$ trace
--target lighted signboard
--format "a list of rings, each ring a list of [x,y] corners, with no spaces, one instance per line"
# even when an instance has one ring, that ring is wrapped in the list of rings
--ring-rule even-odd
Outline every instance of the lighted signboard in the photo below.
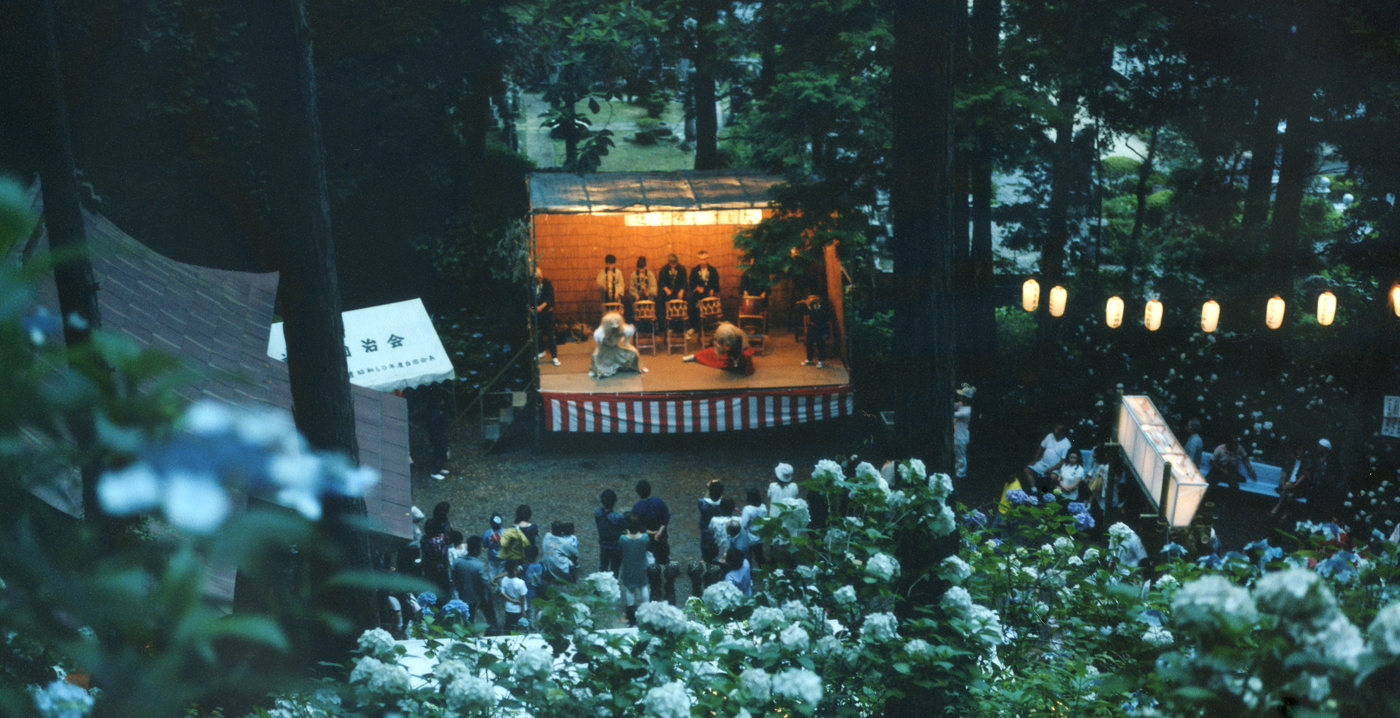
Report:
[[[1123,396],[1118,425],[1118,439],[1126,459],[1157,512],[1167,518],[1174,529],[1188,527],[1205,495],[1208,485],[1198,468],[1186,455],[1183,447],[1168,427],[1152,401],[1147,396]]]

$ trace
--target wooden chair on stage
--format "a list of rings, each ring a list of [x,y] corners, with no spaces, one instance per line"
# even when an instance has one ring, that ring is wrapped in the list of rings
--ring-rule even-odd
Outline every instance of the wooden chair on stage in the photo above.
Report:
[[[634,324],[636,328],[634,338],[634,345],[637,350],[649,349],[654,356],[656,352],[656,311],[655,302],[651,300],[638,300],[633,303]]]
[[[669,354],[675,352],[678,341],[681,353],[687,353],[688,345],[685,332],[689,317],[688,304],[684,299],[673,299],[666,302],[666,330],[665,335]]]
[[[709,297],[697,301],[697,308],[700,342],[702,348],[708,345],[705,336],[707,329],[711,330],[722,321],[722,305],[719,297]]]
[[[738,326],[745,334],[750,346],[758,355],[763,355],[766,339],[768,320],[765,298],[744,294],[742,298],[738,316]]]

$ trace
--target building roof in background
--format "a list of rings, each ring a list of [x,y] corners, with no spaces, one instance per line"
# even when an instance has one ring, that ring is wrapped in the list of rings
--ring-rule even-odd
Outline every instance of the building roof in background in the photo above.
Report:
[[[580,176],[562,173],[534,173],[528,179],[532,211],[536,213],[561,214],[616,212],[687,211],[737,209],[761,209],[769,206],[768,190],[784,178],[764,174],[727,171],[677,171],[673,172],[645,172],[599,173]]]
[[[292,403],[287,367],[266,354],[278,278],[276,273],[257,274],[204,268],[170,260],[130,238],[103,216],[85,212],[90,257],[99,289],[99,307],[104,330],[126,336],[141,345],[186,358],[193,364],[230,372],[214,372],[181,388],[178,393],[187,400],[212,399],[239,406],[267,405],[290,411]],[[404,398],[352,385],[360,465],[379,469],[382,482],[365,496],[370,521],[384,539],[412,538],[407,406]],[[57,313],[57,293],[51,274],[39,285],[40,301]],[[69,492],[69,506],[57,505],[62,496],[40,496],[68,513],[81,515],[80,489]]]

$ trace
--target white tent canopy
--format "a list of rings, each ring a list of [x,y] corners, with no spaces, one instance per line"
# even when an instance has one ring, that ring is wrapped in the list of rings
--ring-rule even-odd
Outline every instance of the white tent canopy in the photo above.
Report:
[[[390,391],[453,379],[455,375],[452,365],[420,298],[400,302],[344,312],[342,316],[345,329],[344,344],[351,383],[380,391]],[[272,324],[267,350],[268,356],[282,361],[286,360],[286,342],[282,322]]]

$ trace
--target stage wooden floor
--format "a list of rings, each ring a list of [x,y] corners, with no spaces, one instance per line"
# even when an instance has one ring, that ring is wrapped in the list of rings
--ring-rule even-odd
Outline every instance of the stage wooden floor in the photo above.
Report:
[[[754,355],[755,373],[751,376],[716,369],[693,362],[682,362],[681,357],[699,349],[693,340],[685,352],[668,353],[664,341],[659,342],[654,356],[645,350],[641,352],[641,366],[648,369],[647,373],[622,372],[608,378],[598,379],[587,376],[594,342],[572,342],[559,345],[561,365],[557,367],[547,360],[540,362],[540,391],[545,392],[613,394],[762,390],[825,386],[849,385],[850,377],[842,360],[829,358],[823,368],[800,365],[805,358],[805,345],[796,341],[790,332],[770,333],[763,353]]]

